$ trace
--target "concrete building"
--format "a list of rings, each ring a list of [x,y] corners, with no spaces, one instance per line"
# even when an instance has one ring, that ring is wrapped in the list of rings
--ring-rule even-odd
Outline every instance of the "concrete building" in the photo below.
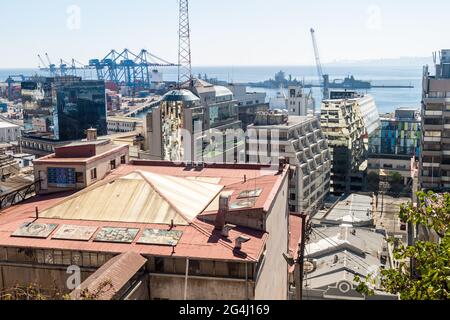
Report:
[[[76,190],[81,190],[103,179],[109,174],[121,166],[129,163],[129,146],[125,145],[117,145],[108,140],[97,140],[68,144],[70,145],[55,148],[55,153],[34,161],[34,165],[35,181],[39,181],[38,194],[44,194]]]
[[[121,133],[138,131],[140,130],[144,134],[144,119],[137,118],[133,118],[121,116],[108,116],[107,119],[107,123],[108,135],[117,133]]]
[[[332,159],[331,186],[331,192],[337,195],[354,192],[358,192],[365,189],[367,177],[369,141],[370,136],[378,129],[380,124],[378,112],[373,98],[369,95],[365,95],[350,91],[331,91],[330,99],[322,101],[321,116],[321,123],[322,129],[328,140],[331,151]]]
[[[312,90],[307,95],[304,91],[304,88],[300,86],[289,86],[288,91],[288,101],[289,115],[296,116],[302,116],[315,115],[315,101],[312,95]]]
[[[288,116],[284,114],[268,113],[258,113],[256,119],[255,124],[248,127],[248,135],[245,152],[245,161],[251,163],[278,163],[280,157],[284,157],[291,165],[296,167],[296,171],[290,183],[289,198],[289,204],[291,212],[298,212],[314,216],[322,206],[324,199],[328,196],[330,185],[330,179],[331,159],[327,141],[323,133],[318,118],[312,117]]]
[[[314,228],[309,242],[306,246],[305,265],[304,296],[305,300],[398,300],[397,296],[387,294],[378,290],[379,283],[375,285],[375,296],[365,296],[356,291],[358,284],[354,281],[356,275],[363,279],[371,274],[375,280],[382,269],[387,269],[391,267],[391,256],[388,244],[384,236],[369,229],[354,228],[349,226]]]
[[[381,125],[370,138],[369,145],[369,161],[368,174],[374,173],[378,175],[383,182],[391,182],[393,174],[400,174],[403,179],[403,183],[405,192],[411,190],[413,176],[411,170],[413,165],[411,162],[419,158],[421,154],[421,138],[422,136],[420,110],[412,108],[400,108],[396,110],[395,114],[389,117],[387,116],[380,119]]]
[[[227,88],[234,94],[234,98],[237,102],[238,106],[239,119],[242,123],[242,129],[245,131],[249,125],[254,123],[257,112],[267,112],[271,109],[269,103],[266,103],[266,99],[267,95],[263,92],[248,92],[246,84],[237,84],[233,83],[228,85]]]
[[[423,189],[437,191],[446,191],[450,190],[450,50],[442,50],[439,55],[439,60],[436,56],[435,74],[431,75],[428,65],[425,67],[423,76],[422,119],[423,132],[422,143],[422,153],[420,159],[420,184]]]
[[[292,239],[290,229],[298,233],[301,228],[300,220],[290,216],[287,208],[289,167],[282,164],[278,170],[272,171],[270,167],[255,165],[212,165],[196,167],[166,162],[136,161],[118,168],[102,181],[76,193],[37,196],[27,202],[3,211],[0,217],[0,290],[18,285],[27,286],[32,282],[43,288],[57,288],[65,293],[71,291],[66,287],[68,266],[76,265],[81,268],[82,287],[96,290],[100,280],[112,280],[114,292],[105,293],[104,299],[199,300],[286,300],[289,292],[288,265],[282,255],[298,246],[298,239]],[[76,299],[76,292],[71,296]]]
[[[0,120],[0,143],[8,143],[18,141],[21,135],[21,130],[20,126],[17,125],[3,120]]]

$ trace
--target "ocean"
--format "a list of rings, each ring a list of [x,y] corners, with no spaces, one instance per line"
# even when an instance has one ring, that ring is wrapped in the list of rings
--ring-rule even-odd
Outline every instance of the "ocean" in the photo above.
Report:
[[[371,81],[373,85],[411,85],[415,88],[402,89],[390,88],[376,88],[364,91],[374,97],[380,113],[387,113],[392,112],[399,107],[413,107],[420,108],[421,102],[422,73],[423,67],[421,66],[414,67],[408,66],[390,67],[382,66],[378,67],[374,66],[334,66],[330,67],[324,66],[324,72],[330,74],[330,79],[342,79],[352,74],[356,79],[361,80]],[[206,74],[208,78],[216,78],[220,80],[231,82],[257,82],[267,80],[274,77],[275,73],[279,71],[284,71],[287,76],[291,75],[299,80],[304,80],[308,83],[317,83],[318,81],[315,66],[258,66],[244,67],[240,66],[238,67],[193,67],[193,72],[196,76],[201,73],[202,77]],[[21,75],[29,76],[40,72],[35,69],[0,69],[0,81],[5,81],[9,75]],[[164,80],[173,81],[177,79],[177,68],[163,68]],[[279,90],[273,89],[249,88],[250,91],[259,91],[266,92],[269,99],[276,96]],[[313,88],[313,94],[317,101],[321,100],[321,88]],[[87,78],[93,78],[95,73],[91,71],[81,72],[80,76]]]

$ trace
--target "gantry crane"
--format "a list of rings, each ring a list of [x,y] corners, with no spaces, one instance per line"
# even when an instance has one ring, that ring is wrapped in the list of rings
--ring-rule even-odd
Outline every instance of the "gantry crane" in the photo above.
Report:
[[[315,31],[312,27],[310,30],[312,38],[315,56],[317,71],[319,79],[319,83],[323,86],[323,99],[328,99],[329,97],[329,75],[323,73],[322,64],[321,65],[320,55],[319,51],[315,34]]]

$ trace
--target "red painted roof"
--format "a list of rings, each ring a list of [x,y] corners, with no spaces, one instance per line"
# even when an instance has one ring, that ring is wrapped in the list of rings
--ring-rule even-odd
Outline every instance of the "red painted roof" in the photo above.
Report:
[[[173,253],[171,247],[154,245],[144,245],[136,243],[145,229],[150,228],[168,230],[168,225],[159,225],[97,221],[88,221],[49,219],[38,218],[38,223],[55,223],[59,225],[68,224],[84,226],[97,226],[100,231],[100,227],[116,227],[139,228],[140,232],[132,244],[104,243],[94,242],[95,234],[89,242],[60,240],[54,240],[50,237],[59,230],[57,229],[46,239],[10,237],[23,223],[35,221],[35,207],[39,207],[39,211],[44,211],[73,193],[46,196],[37,196],[19,205],[7,209],[0,213],[0,246],[25,247],[47,249],[102,252],[118,254],[129,251],[133,251],[145,255],[183,257],[203,259],[237,261],[259,261],[268,237],[267,233],[246,228],[238,227],[230,232],[229,238],[224,238],[219,231],[214,230],[214,225],[196,219],[188,226],[178,226],[174,230],[184,231],[181,238]],[[147,165],[128,165],[120,167],[107,177],[107,180],[126,175],[137,170],[181,177],[205,177],[220,178],[219,184],[223,185],[229,190],[236,190],[231,199],[237,197],[240,192],[255,186],[264,189],[255,206],[262,208],[274,200],[274,196],[278,191],[279,186],[286,175],[286,171],[282,174],[272,171],[261,170],[261,166],[247,166],[243,169],[211,168],[205,168],[201,170],[189,170],[181,166],[163,166],[156,163]],[[234,250],[234,240],[241,235],[245,235],[251,240],[244,243],[240,251]],[[298,221],[294,218],[290,224],[294,225]],[[244,175],[248,177],[244,184]]]

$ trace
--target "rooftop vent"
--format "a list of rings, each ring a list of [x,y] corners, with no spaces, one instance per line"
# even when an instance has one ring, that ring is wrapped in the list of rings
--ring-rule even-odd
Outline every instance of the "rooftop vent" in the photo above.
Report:
[[[240,235],[237,239],[236,237],[235,244],[235,249],[237,250],[241,250],[242,248],[242,244],[247,242],[250,241],[250,238],[243,235]]]
[[[237,227],[235,226],[237,225],[227,224],[223,227],[222,231],[222,235],[227,238],[229,237],[229,232],[235,228]]]

